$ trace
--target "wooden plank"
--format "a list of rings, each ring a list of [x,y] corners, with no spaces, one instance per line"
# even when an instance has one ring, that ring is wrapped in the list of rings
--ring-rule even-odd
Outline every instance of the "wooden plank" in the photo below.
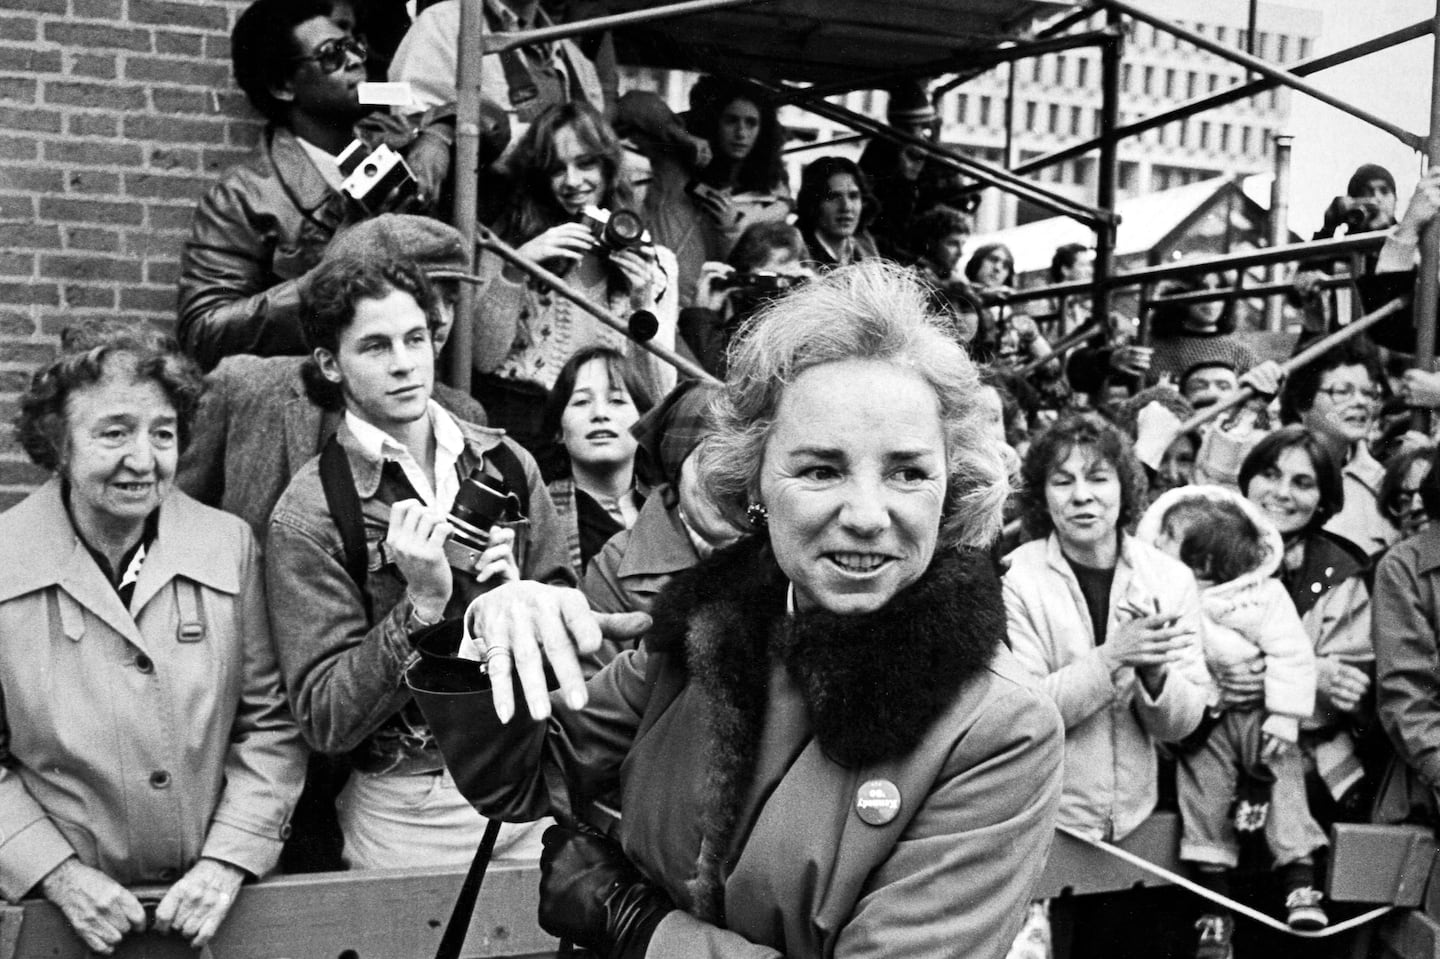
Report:
[[[437,874],[423,868],[280,877],[245,887],[210,950],[215,959],[431,959],[465,874],[458,871]],[[558,943],[537,925],[538,866],[493,866],[487,875],[462,955],[466,959],[490,959],[553,956]],[[61,913],[46,901],[25,901],[14,959],[87,959],[90,955],[70,931]],[[177,939],[146,934],[128,940],[121,955],[128,959],[194,959],[195,953]]]

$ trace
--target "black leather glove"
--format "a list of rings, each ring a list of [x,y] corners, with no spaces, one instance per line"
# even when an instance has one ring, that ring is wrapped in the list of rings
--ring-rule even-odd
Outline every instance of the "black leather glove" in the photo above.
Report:
[[[667,896],[644,878],[615,843],[596,833],[577,831],[554,825],[545,831],[542,841],[539,923],[545,931],[593,951],[603,959],[643,959],[656,926],[674,907]]]

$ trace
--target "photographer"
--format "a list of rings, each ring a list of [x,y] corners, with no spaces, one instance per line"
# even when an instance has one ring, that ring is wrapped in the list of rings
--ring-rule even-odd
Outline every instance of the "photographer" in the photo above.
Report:
[[[307,741],[320,753],[347,757],[353,770],[336,804],[344,840],[343,859],[352,869],[412,866],[451,867],[470,862],[485,823],[456,791],[402,680],[413,631],[459,611],[494,583],[521,578],[573,586],[564,534],[533,459],[500,433],[457,420],[431,400],[435,361],[432,336],[442,322],[434,290],[419,268],[406,258],[358,255],[337,257],[320,265],[306,289],[303,332],[312,351],[305,378],[313,402],[344,413],[336,435],[291,481],[270,519],[265,558],[271,624],[292,709]],[[538,855],[539,827],[514,825],[501,833],[497,856],[524,859]],[[509,506],[484,519],[461,509],[473,505],[481,484],[508,495]],[[488,542],[467,557],[459,555],[454,540],[461,512]]]
[[[360,135],[367,153],[382,144],[413,157],[447,151],[453,135],[427,115],[408,125],[382,115],[367,116],[369,109],[359,103],[358,86],[365,78],[366,46],[350,33],[349,5],[327,0],[256,0],[239,18],[231,36],[235,79],[254,107],[270,121],[254,157],[224,173],[197,205],[180,262],[178,335],[185,350],[207,370],[227,356],[246,353],[267,356],[304,354],[298,312],[304,282],[335,234],[393,202],[397,213],[410,204],[420,209],[436,196],[441,185],[421,170],[412,189],[392,193],[387,182],[370,208],[340,192],[344,178],[337,157]]]
[[[1312,237],[1316,240],[1333,238],[1343,227],[1346,235],[1390,229],[1396,224],[1396,191],[1394,177],[1386,168],[1377,164],[1362,164],[1351,176],[1344,196],[1336,196],[1326,209],[1322,226]],[[1332,327],[1345,312],[1350,291],[1338,288],[1326,299],[1318,284],[1334,272],[1332,264],[1311,262],[1301,264],[1292,280],[1295,293],[1307,310],[1320,314],[1311,325],[1327,329]],[[1365,255],[1363,274],[1368,275],[1375,271],[1378,254]]]
[[[654,325],[653,342],[671,349],[674,345],[678,309],[674,256],[652,241],[633,205],[628,181],[620,175],[621,147],[610,127],[595,109],[578,100],[548,109],[532,123],[510,157],[517,181],[495,231],[524,257],[563,275],[571,287],[623,318],[643,311]],[[474,341],[475,392],[494,424],[535,452],[554,439],[544,434],[541,422],[545,398],[566,360],[577,350],[597,343],[622,350],[651,395],[662,396],[675,384],[675,370],[635,343],[489,251],[483,251],[476,270],[488,280],[479,308],[485,322],[476,325]]]
[[[706,370],[722,379],[726,369],[726,354],[732,337],[750,316],[771,299],[815,276],[805,263],[807,249],[799,231],[786,223],[770,222],[753,224],[741,235],[727,263],[706,262],[702,267],[694,306],[680,310],[679,331],[683,342]]]

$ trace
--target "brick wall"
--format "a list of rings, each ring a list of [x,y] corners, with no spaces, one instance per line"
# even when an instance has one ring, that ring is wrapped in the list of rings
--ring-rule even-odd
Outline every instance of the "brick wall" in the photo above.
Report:
[[[75,318],[128,316],[173,327],[178,254],[195,201],[221,170],[250,153],[261,125],[230,77],[228,31],[248,0],[6,0],[0,7],[0,511],[11,506],[44,477],[16,446],[9,426],[32,369],[53,355],[59,330]]]

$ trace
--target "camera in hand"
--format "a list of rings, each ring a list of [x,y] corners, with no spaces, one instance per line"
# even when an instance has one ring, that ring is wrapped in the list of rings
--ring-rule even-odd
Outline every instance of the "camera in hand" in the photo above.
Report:
[[[607,253],[628,249],[650,241],[643,219],[635,211],[623,208],[611,212],[595,206],[586,206],[581,214],[579,222],[587,228],[599,244],[598,252]]]
[[[363,141],[355,139],[337,159],[343,178],[341,192],[357,202],[371,215],[387,211],[402,210],[418,196],[418,183],[402,156],[387,145],[381,145],[371,152]]]
[[[477,467],[460,484],[449,518],[454,531],[446,541],[443,548],[451,566],[465,572],[474,573],[481,555],[488,546],[488,530],[497,523],[523,519],[520,500],[517,494],[507,489],[503,480],[493,478]]]
[[[718,290],[733,289],[755,297],[775,297],[790,291],[804,283],[808,278],[803,275],[778,273],[771,271],[762,271],[742,272],[738,271],[714,280],[714,287]]]
[[[1344,222],[1352,232],[1364,227],[1369,223],[1378,211],[1378,205],[1374,200],[1359,198],[1347,198]]]

